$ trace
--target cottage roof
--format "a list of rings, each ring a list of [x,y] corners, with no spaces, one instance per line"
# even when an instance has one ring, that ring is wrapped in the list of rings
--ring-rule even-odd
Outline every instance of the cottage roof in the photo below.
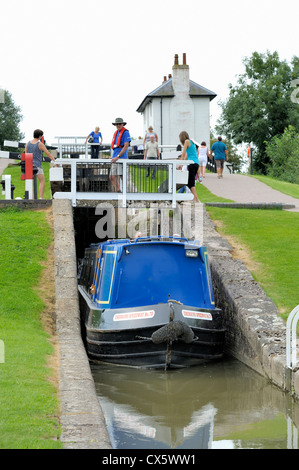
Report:
[[[172,78],[165,81],[158,87],[147,95],[139,106],[137,112],[142,113],[147,105],[154,98],[171,98],[175,96],[172,82]],[[191,98],[196,98],[209,97],[210,101],[217,96],[215,93],[200,85],[191,80],[190,81],[190,94],[189,92]]]

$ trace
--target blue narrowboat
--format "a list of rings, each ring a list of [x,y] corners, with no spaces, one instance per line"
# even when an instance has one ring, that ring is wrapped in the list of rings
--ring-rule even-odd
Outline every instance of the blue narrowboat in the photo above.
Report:
[[[89,357],[92,361],[136,367],[155,368],[174,368],[187,367],[214,360],[219,360],[223,355],[225,335],[221,310],[215,306],[211,277],[206,247],[182,238],[156,236],[147,238],[109,240],[86,248],[78,283],[83,336]]]

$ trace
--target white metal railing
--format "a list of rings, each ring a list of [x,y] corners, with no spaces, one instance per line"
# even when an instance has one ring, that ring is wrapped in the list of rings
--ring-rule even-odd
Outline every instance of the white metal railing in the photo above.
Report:
[[[187,184],[188,178],[188,171],[177,170],[176,166],[189,165],[193,161],[169,160],[141,160],[119,159],[117,165],[121,164],[123,166],[121,192],[100,192],[78,191],[77,186],[78,174],[77,170],[84,166],[87,168],[91,166],[96,168],[111,166],[111,159],[61,159],[55,160],[57,164],[71,167],[70,184],[70,191],[57,192],[53,195],[54,199],[72,199],[72,206],[76,206],[78,200],[118,200],[124,208],[128,200],[143,201],[172,201],[172,207],[176,207],[177,201],[186,201],[194,199],[192,193],[176,193],[176,186],[179,178],[181,184]],[[149,192],[127,191],[127,184],[128,178],[131,178],[130,171],[130,167],[135,166],[144,166],[148,167],[152,165],[156,166],[158,172],[160,164],[168,168],[168,173],[166,181],[167,185],[167,192]],[[55,168],[50,169],[55,171]]]
[[[288,369],[292,369],[296,366],[297,360],[296,336],[297,323],[299,319],[299,305],[297,305],[292,311],[288,317],[286,327],[286,365]]]
[[[69,143],[80,144],[85,143],[86,137],[74,136],[59,136],[54,138],[57,139],[57,143],[60,144],[65,144]]]
[[[80,137],[57,137],[58,142],[54,144],[57,148],[58,153],[60,158],[66,157],[69,158],[84,158],[86,159],[91,158],[90,153],[90,147],[100,145],[101,148],[100,153],[101,156],[103,152],[107,152],[111,151],[110,144],[108,143],[103,143],[101,144],[85,142],[86,138]],[[182,151],[176,151],[177,146],[173,145],[158,145],[161,155],[161,159],[172,159],[176,158]],[[136,146],[134,141],[132,141],[130,147],[131,150]],[[137,156],[139,155],[132,152],[132,155]]]

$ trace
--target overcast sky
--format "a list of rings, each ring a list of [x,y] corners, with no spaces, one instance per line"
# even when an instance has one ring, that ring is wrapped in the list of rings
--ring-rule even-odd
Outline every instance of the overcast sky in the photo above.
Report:
[[[101,129],[104,142],[110,142],[115,128],[111,125],[117,116],[127,121],[127,127],[134,138],[144,134],[142,115],[135,111],[146,95],[161,84],[164,76],[171,73],[175,54],[179,54],[179,64],[185,52],[190,70],[190,79],[216,93],[217,97],[211,102],[211,123],[213,128],[220,113],[218,102],[228,97],[228,83],[236,83],[236,76],[244,71],[243,58],[251,56],[254,51],[262,53],[278,51],[280,58],[290,61],[294,55],[298,55],[298,30],[299,0],[252,0],[248,3],[237,0],[212,0],[204,2],[200,0],[152,0],[148,2],[133,0],[0,0],[0,88],[6,89],[11,93],[15,103],[21,107],[24,118],[20,126],[26,141],[31,139],[34,128],[42,128],[48,144],[53,143],[56,136],[86,136],[98,125]]]

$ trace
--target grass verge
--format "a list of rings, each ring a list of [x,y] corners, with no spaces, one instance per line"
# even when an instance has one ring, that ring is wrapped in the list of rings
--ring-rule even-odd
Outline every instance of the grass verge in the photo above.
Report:
[[[210,203],[221,202],[225,203],[226,202],[234,202],[233,200],[222,198],[215,195],[208,190],[203,184],[197,183],[196,184],[196,191],[199,199],[201,203]]]
[[[1,391],[0,400],[0,449],[49,449],[62,447],[59,440],[58,401],[54,378],[48,362],[53,355],[54,348],[50,341],[50,334],[45,329],[43,321],[48,314],[47,302],[41,292],[51,289],[51,281],[47,280],[47,285],[40,285],[45,269],[42,265],[47,263],[49,248],[52,243],[52,231],[45,211],[22,211],[15,208],[0,209],[0,338],[4,345],[5,357],[0,366]]]
[[[14,194],[14,198],[19,197],[24,198],[25,190],[25,181],[21,180],[21,169],[19,165],[17,165],[18,161],[14,163],[10,163],[8,167],[4,170],[2,174],[11,174],[11,184],[15,186]],[[42,165],[44,171],[45,181],[45,186],[44,199],[51,199],[51,191],[49,179],[49,173],[50,163],[46,162],[43,162]],[[2,191],[0,191],[0,199],[5,199],[5,195],[2,195]],[[39,199],[39,183],[37,180],[37,185],[38,197]],[[1,175],[0,178],[1,181]]]
[[[299,199],[299,186],[298,184],[294,184],[266,176],[258,175],[253,175],[253,177],[266,184],[272,188],[292,197]]]
[[[299,273],[298,269],[299,261],[299,213],[275,210],[241,209],[220,208],[205,206],[212,220],[216,223],[217,229],[229,242],[233,249],[232,256],[242,260],[253,276],[276,305],[282,317],[286,320],[292,309],[299,304],[298,288],[299,280]],[[258,177],[261,181],[270,186],[293,197],[299,194],[297,185],[276,180],[266,177]],[[196,188],[199,199],[203,202],[224,202],[225,200],[213,195],[202,185],[197,184]]]
[[[273,301],[285,320],[294,307],[299,304],[298,290],[299,278],[298,266],[299,262],[299,213],[273,210],[236,209],[207,207],[208,212],[212,220],[216,223],[218,230],[230,243],[233,248],[233,256],[242,260],[252,274],[255,280],[259,283],[266,293]]]

